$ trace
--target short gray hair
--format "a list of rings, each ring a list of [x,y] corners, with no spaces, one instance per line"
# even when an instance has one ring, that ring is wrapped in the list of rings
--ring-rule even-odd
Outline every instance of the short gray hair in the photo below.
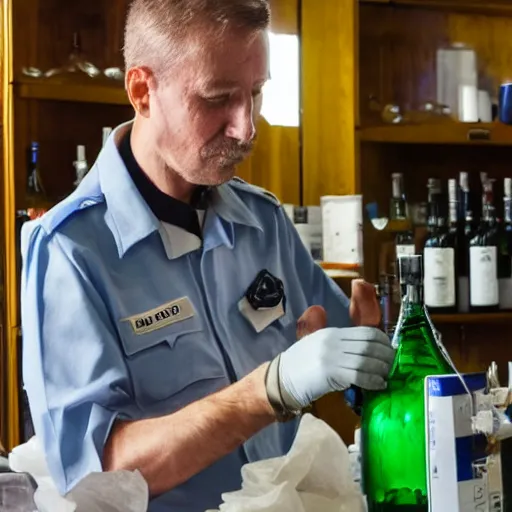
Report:
[[[133,0],[129,8],[125,29],[124,56],[126,70],[132,67],[143,65],[156,68],[176,57],[184,50],[178,45],[193,34],[192,30],[199,26],[214,38],[222,33],[227,28],[244,29],[255,31],[267,29],[270,22],[270,10],[268,0]]]

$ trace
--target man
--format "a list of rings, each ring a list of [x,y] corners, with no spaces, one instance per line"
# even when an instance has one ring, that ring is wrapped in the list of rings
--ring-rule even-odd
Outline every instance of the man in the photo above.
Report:
[[[135,120],[115,130],[89,174],[76,191],[41,219],[24,227],[22,302],[24,345],[24,379],[36,432],[44,446],[49,467],[61,493],[67,492],[90,471],[139,469],[147,480],[152,498],[149,511],[200,512],[220,505],[221,493],[240,488],[240,468],[248,462],[285,454],[292,443],[300,411],[322,395],[356,385],[370,389],[383,389],[393,352],[384,333],[371,327],[350,327],[375,316],[375,298],[350,302],[313,262],[278,202],[269,194],[233,178],[237,164],[250,153],[255,136],[254,124],[261,106],[261,90],[269,75],[267,28],[270,14],[266,0],[134,0],[127,19],[125,44],[126,88],[135,112]],[[324,306],[330,326],[296,341],[296,322],[310,306]],[[358,295],[369,292],[360,282]]]

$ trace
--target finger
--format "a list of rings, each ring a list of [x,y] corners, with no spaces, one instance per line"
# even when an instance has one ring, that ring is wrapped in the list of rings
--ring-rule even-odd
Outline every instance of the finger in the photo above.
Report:
[[[327,325],[327,314],[325,310],[322,306],[312,306],[307,309],[297,322],[296,335],[298,340],[299,340],[306,336],[326,327]]]
[[[376,343],[369,341],[358,341],[344,340],[342,347],[340,347],[344,354],[359,355],[378,359],[390,365],[395,359],[395,351],[389,344],[387,345]]]
[[[366,356],[353,354],[346,354],[338,363],[338,365],[340,372],[349,370],[360,371],[366,373],[378,375],[385,378],[389,375],[391,365],[388,363],[379,359],[374,358],[370,356]]]
[[[391,344],[389,336],[381,330],[374,327],[364,327],[360,326],[362,327],[341,328],[339,333],[340,339],[346,340],[359,341],[370,341],[381,344],[389,346]]]
[[[351,297],[350,308],[349,310],[351,318],[355,325],[379,326],[381,319],[381,310],[377,299],[375,286],[361,279],[356,279],[351,282]]]
[[[382,376],[355,370],[345,370],[342,377],[338,382],[334,384],[335,388],[340,391],[344,389],[342,382],[347,382],[347,379],[352,384],[364,390],[377,391],[383,390],[387,388],[387,382]]]

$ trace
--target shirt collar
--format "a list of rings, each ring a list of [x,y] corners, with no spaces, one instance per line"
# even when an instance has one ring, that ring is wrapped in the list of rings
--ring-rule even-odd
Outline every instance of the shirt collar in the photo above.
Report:
[[[120,258],[133,246],[159,230],[160,222],[146,203],[132,180],[118,151],[118,143],[131,127],[134,121],[130,121],[117,127],[112,133],[100,153],[95,165],[98,169],[100,186],[107,205],[106,221],[115,239]],[[261,223],[233,189],[228,182],[213,189],[211,195],[211,208],[220,217],[229,224],[235,223],[255,228],[263,231]]]
[[[121,257],[134,245],[159,229],[158,220],[140,194],[130,176],[120,156],[117,145],[123,136],[130,128],[131,121],[116,128],[108,139],[100,154],[96,163],[98,167],[100,186],[105,198],[107,206],[107,212],[106,221],[113,234]]]

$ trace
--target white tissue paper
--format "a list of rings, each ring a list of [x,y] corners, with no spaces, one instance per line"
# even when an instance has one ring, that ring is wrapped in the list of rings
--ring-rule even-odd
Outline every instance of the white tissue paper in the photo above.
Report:
[[[116,472],[92,473],[79,482],[66,497],[61,497],[48,471],[43,451],[36,437],[32,437],[28,442],[13,449],[9,456],[9,464],[12,471],[28,473],[34,478],[38,486],[34,496],[34,501],[38,508],[38,512],[147,512],[149,493],[147,483],[139,472],[122,471]]]
[[[324,422],[307,413],[302,418],[295,441],[288,454],[282,457],[247,464],[242,470],[243,485],[241,490],[224,494],[221,498],[225,501],[217,512],[362,512],[367,509],[359,487],[353,480],[348,449],[338,435]]]

